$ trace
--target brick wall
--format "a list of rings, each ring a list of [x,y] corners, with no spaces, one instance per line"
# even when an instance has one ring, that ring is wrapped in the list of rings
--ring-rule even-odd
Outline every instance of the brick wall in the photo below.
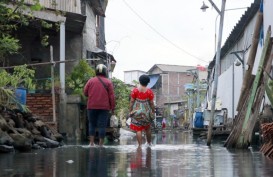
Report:
[[[184,86],[186,83],[191,83],[193,79],[193,76],[191,75],[187,75],[187,73],[177,72],[169,72],[168,75],[163,75],[161,87],[157,89],[157,106],[160,107],[164,107],[164,103],[170,101],[177,101],[182,99],[183,95],[185,95],[185,91]]]
[[[53,112],[52,95],[50,94],[38,94],[34,93],[36,94],[27,94],[27,99],[26,103],[28,108],[30,109],[33,114],[34,115],[38,116],[42,121],[47,122],[53,122]],[[59,97],[57,94],[55,99],[56,103],[56,118],[58,121],[58,113]]]

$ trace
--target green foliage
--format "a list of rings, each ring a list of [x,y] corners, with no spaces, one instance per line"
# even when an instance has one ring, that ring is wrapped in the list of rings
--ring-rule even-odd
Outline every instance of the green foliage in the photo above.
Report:
[[[38,11],[42,10],[42,6],[40,5],[39,0],[33,0],[34,3],[31,5],[27,5],[25,4],[25,0],[16,0],[12,1],[8,0],[0,0],[0,55],[0,62],[4,62],[4,58],[8,55],[17,53],[18,51],[21,47],[18,39],[14,36],[13,35],[20,26],[27,26],[31,23],[30,22],[35,20],[33,15],[33,11]],[[41,40],[41,44],[44,46],[48,46],[48,36],[44,34]],[[42,20],[40,20],[41,27],[46,28],[50,28],[53,26]],[[9,4],[13,6],[14,7],[8,6],[6,5]]]
[[[15,67],[13,73],[9,73],[4,70],[0,70],[0,104],[9,108],[14,108],[18,106],[26,112],[29,111],[26,107],[26,106],[21,104],[16,100],[14,92],[17,87],[23,87],[28,89],[32,89],[36,86],[33,82],[35,71],[36,70],[28,69],[26,65],[22,65],[20,66]]]
[[[48,35],[44,35],[41,40],[41,45],[46,47],[47,46],[49,45],[48,38],[49,40],[49,36]]]
[[[1,77],[0,82],[0,87],[6,87],[10,82],[10,74],[5,71],[6,70],[0,69],[0,79]]]
[[[9,35],[2,35],[0,38],[0,58],[2,58],[6,53],[9,54],[13,54],[17,53],[17,51],[21,48],[19,42],[20,41],[14,38]]]
[[[125,116],[128,115],[129,111],[129,104],[130,94],[131,90],[130,89],[125,83],[118,79],[114,77],[112,80],[114,88],[115,95],[116,101],[116,105],[115,114],[119,117],[123,119],[127,117]]]
[[[27,65],[23,65],[19,66],[16,66],[12,74],[9,73],[4,70],[0,70],[0,78],[1,76],[0,83],[0,87],[10,87],[12,88],[23,87],[28,89],[33,88],[33,81],[35,73],[35,70],[27,68]]]
[[[43,7],[41,5],[38,0],[34,0],[34,5],[30,6],[30,9],[33,11],[38,11],[42,10]]]
[[[95,76],[95,71],[89,65],[86,60],[82,59],[81,59],[78,64],[74,67],[72,71],[66,78],[66,83],[68,88],[72,90],[72,94],[83,94],[83,89],[85,84],[90,78]]]

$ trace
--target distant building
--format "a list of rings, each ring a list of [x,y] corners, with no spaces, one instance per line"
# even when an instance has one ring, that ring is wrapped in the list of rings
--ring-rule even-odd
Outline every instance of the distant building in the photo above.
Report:
[[[124,81],[126,84],[135,85],[134,81],[138,81],[139,77],[144,74],[146,74],[146,72],[145,71],[137,70],[130,70],[128,71],[124,71]]]
[[[160,64],[156,64],[147,72],[150,77],[151,80],[148,86],[150,88],[155,91],[155,95],[156,107],[159,109],[163,109],[165,104],[166,105],[170,105],[171,104],[176,107],[180,106],[180,107],[185,104],[187,100],[182,98],[186,95],[184,85],[187,83],[191,83],[193,80],[193,75],[187,71],[196,69],[196,66],[190,66],[172,65]],[[173,105],[174,102],[177,106]],[[170,113],[173,114],[173,112]]]

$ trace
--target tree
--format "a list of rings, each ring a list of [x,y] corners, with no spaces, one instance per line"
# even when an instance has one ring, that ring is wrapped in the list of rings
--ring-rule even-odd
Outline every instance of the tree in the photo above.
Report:
[[[35,20],[40,22],[41,26],[48,28],[52,27],[51,26],[51,25],[42,20],[36,19],[35,19],[33,15],[33,11],[38,11],[42,9],[42,6],[40,5],[38,0],[33,0],[33,5],[27,5],[25,4],[25,0],[0,0],[0,56],[0,62],[4,67],[5,63],[5,57],[10,54],[14,54],[19,52],[18,51],[21,47],[19,39],[16,38],[14,34],[21,26],[28,26],[30,22]],[[48,36],[44,35],[41,40],[42,44],[46,45],[47,43]]]
[[[79,94],[83,97],[81,98],[85,98],[83,95],[83,90],[84,86],[86,83],[90,78],[95,76],[95,71],[89,65],[86,60],[82,59],[83,60],[80,60],[78,64],[74,67],[72,71],[68,76],[66,80],[67,87],[71,90],[73,94]]]
[[[115,96],[116,100],[116,106],[115,113],[119,118],[124,119],[126,118],[126,116],[129,112],[129,104],[130,94],[131,90],[130,89],[125,83],[118,79],[114,77],[112,80],[114,87]]]

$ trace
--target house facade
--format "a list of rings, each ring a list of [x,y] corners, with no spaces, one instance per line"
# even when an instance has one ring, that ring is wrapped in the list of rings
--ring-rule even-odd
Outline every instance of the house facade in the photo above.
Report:
[[[251,5],[246,11],[234,28],[230,35],[221,49],[220,66],[220,74],[218,80],[217,98],[222,104],[222,108],[227,108],[228,112],[228,118],[233,119],[236,115],[238,113],[236,109],[238,105],[238,102],[240,97],[243,80],[245,72],[248,70],[248,60],[252,43],[252,40],[256,22],[258,18],[258,12],[263,8],[263,21],[259,36],[259,41],[255,58],[255,62],[252,71],[252,75],[255,76],[258,70],[259,61],[261,57],[264,44],[265,37],[268,27],[273,24],[272,20],[273,16],[272,7],[273,9],[273,2],[269,1],[254,0],[254,1]],[[209,79],[210,87],[208,91],[208,101],[212,100],[211,99],[214,72],[215,60],[215,56],[213,60],[209,65],[209,69],[213,72],[210,73]],[[265,100],[265,104],[269,103],[267,98]],[[272,38],[272,32],[271,35]]]
[[[126,84],[135,85],[134,81],[138,81],[137,82],[139,81],[139,77],[144,74],[146,74],[146,72],[145,71],[137,70],[130,70],[128,71],[124,71],[124,81]]]
[[[80,59],[87,59],[92,68],[101,63],[105,64],[109,68],[110,77],[115,65],[116,61],[112,55],[108,54],[105,50],[106,41],[105,40],[105,29],[104,20],[108,0],[57,0],[51,1],[39,0],[39,2],[44,8],[39,11],[34,11],[32,14],[35,20],[31,21],[28,26],[22,26],[17,30],[15,35],[19,40],[21,44],[21,48],[18,54],[8,56],[2,66],[6,68],[24,64],[31,65],[35,64],[34,68],[36,71],[35,77],[39,80],[47,80],[52,77],[50,60],[52,55],[55,62],[59,62],[54,65],[55,77],[59,77],[60,81],[60,92],[58,96],[58,101],[57,110],[59,110],[56,118],[51,117],[51,121],[47,116],[46,121],[58,124],[59,133],[65,133],[72,137],[75,137],[75,133],[80,131],[81,124],[85,124],[85,121],[80,122],[79,117],[79,103],[81,101],[77,98],[71,98],[66,94],[65,83],[65,77],[69,74]],[[50,28],[46,28],[38,22],[42,20],[53,26]],[[72,103],[77,108],[78,112],[70,110]],[[34,4],[34,0],[25,0],[26,5],[30,4]],[[49,45],[42,45],[41,42],[45,37]],[[16,9],[15,5],[11,3],[6,5],[11,8]],[[72,124],[74,128],[67,127]],[[41,63],[50,63],[43,65]],[[42,117],[44,115],[37,115]]]
[[[155,100],[157,109],[160,110],[158,114],[163,116],[163,112],[164,108],[168,108],[169,106],[169,114],[174,114],[174,110],[177,110],[181,108],[184,108],[186,102],[187,102],[185,89],[184,86],[186,83],[190,83],[193,81],[193,77],[194,77],[188,70],[192,70],[197,68],[193,66],[191,66],[169,65],[163,64],[156,64],[147,72],[150,77],[150,82],[148,86],[150,88],[154,91],[155,95]]]
[[[56,73],[59,73],[61,81],[64,83],[65,75],[69,74],[72,69],[77,63],[78,59],[90,59],[89,64],[94,67],[99,63],[105,63],[109,68],[110,72],[113,64],[116,62],[113,56],[105,52],[105,37],[104,24],[105,12],[107,4],[107,0],[61,0],[49,1],[39,0],[40,4],[44,7],[41,11],[34,11],[33,14],[36,20],[43,20],[52,25],[52,28],[46,28],[34,22],[30,22],[30,25],[22,27],[18,30],[16,35],[20,41],[22,47],[17,55],[13,55],[8,58],[4,66],[13,66],[23,64],[28,64],[49,62],[51,54],[49,45],[53,47],[53,57],[54,61],[64,61],[64,62],[55,66]],[[34,67],[41,72],[36,72],[36,77],[39,79],[50,77],[50,65],[38,65]],[[47,36],[48,45],[44,46],[40,43],[44,36]],[[33,0],[25,0],[25,4],[33,4]],[[69,60],[75,60],[70,62]]]

